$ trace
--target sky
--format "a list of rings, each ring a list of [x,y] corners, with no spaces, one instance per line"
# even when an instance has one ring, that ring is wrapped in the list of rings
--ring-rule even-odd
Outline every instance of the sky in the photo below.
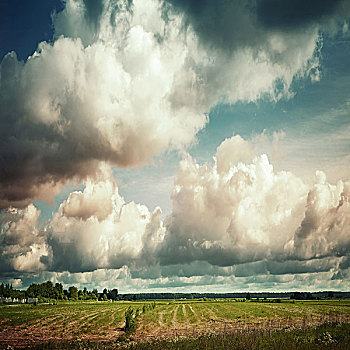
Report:
[[[0,1],[0,281],[21,288],[48,280],[90,289],[118,288],[120,293],[153,292],[319,291],[324,290],[349,291],[350,281],[350,2],[345,0],[239,0],[235,1],[215,0],[35,0]]]

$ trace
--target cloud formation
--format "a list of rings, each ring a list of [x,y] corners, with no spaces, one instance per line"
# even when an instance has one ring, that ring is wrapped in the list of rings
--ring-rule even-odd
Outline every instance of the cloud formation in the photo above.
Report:
[[[213,166],[208,164],[198,165],[190,157],[181,162],[172,198],[173,210],[166,222],[167,228],[164,250],[161,255],[163,263],[174,263],[178,258],[180,262],[189,262],[197,259],[208,261],[213,264],[225,266],[277,256],[282,253],[287,238],[291,239],[294,232],[303,218],[307,190],[302,181],[291,173],[285,172],[275,173],[266,155],[253,156],[250,144],[237,135],[223,142],[218,148]]]
[[[47,267],[39,261],[42,256],[47,255],[48,250],[46,242],[47,237],[40,230],[38,226],[38,220],[40,213],[32,203],[25,208],[21,209],[11,208],[3,212],[0,221],[0,273],[11,271],[19,271],[34,272],[42,270]]]
[[[107,161],[123,167],[143,164],[153,156],[167,149],[180,149],[191,143],[195,135],[207,122],[207,118],[202,111],[193,110],[186,105],[173,109],[167,97],[171,91],[174,76],[182,66],[186,51],[185,43],[177,40],[175,27],[167,30],[167,37],[160,43],[153,31],[164,31],[164,26],[155,1],[149,1],[149,9],[156,17],[155,28],[147,28],[148,16],[144,17],[142,5],[135,7],[133,14],[125,10],[114,14],[118,19],[122,18],[131,24],[127,26],[116,27],[103,23],[113,10],[105,4],[103,17],[97,32],[93,32],[88,46],[83,38],[75,37],[73,32],[70,37],[60,35],[53,44],[42,42],[35,53],[24,63],[17,60],[15,53],[7,54],[1,64],[1,158],[2,167],[0,179],[1,207],[11,204],[20,204],[29,199],[44,196],[43,186],[56,184],[76,177],[81,179],[95,172],[99,161]],[[68,1],[65,10],[55,18],[58,34],[69,34],[71,20],[78,24],[74,29],[84,28],[90,25],[86,21],[84,4],[76,1]],[[59,33],[62,28],[69,33]],[[98,29],[89,27],[93,31]]]
[[[295,254],[300,258],[305,259],[317,258],[327,256],[348,256],[350,251],[350,236],[349,232],[350,224],[350,182],[345,182],[339,181],[335,186],[327,183],[325,174],[321,172],[317,172],[317,182],[308,194],[305,216],[294,236],[294,240],[292,242]]]
[[[276,0],[236,0],[228,2],[224,0],[209,0],[205,1],[191,0],[167,0],[173,7],[165,6],[166,11],[170,11],[174,8],[185,14],[184,26],[191,25],[203,41],[209,45],[231,50],[241,46],[249,46],[257,48],[263,44],[269,34],[279,32],[283,35],[287,31],[297,32],[315,26],[325,28],[338,20],[344,19],[349,14],[350,6],[346,0],[337,0],[330,2],[326,0],[288,0],[284,1]]]
[[[102,161],[122,167],[139,166],[166,150],[182,150],[194,142],[196,133],[206,125],[210,108],[220,102],[254,101],[265,96],[275,100],[290,95],[290,87],[293,79],[316,74],[320,43],[317,24],[300,31],[287,32],[265,30],[254,20],[244,3],[209,2],[204,7],[203,23],[223,24],[210,32],[220,44],[219,38],[230,40],[229,50],[207,44],[207,34],[198,29],[210,27],[191,20],[184,26],[191,13],[174,3],[154,0],[110,1],[67,0],[64,9],[53,17],[54,35],[52,42],[41,42],[34,53],[24,62],[18,60],[14,51],[5,56],[0,67],[0,207],[23,206],[34,199],[49,199],[66,181],[87,179],[98,171],[98,163]],[[242,27],[244,22],[249,28]],[[242,18],[246,21],[235,21]]]
[[[104,269],[123,272],[123,282],[132,286],[140,285],[157,289],[163,285],[179,288],[186,285],[199,285],[211,282],[218,285],[238,281],[249,283],[250,276],[255,276],[257,284],[268,276],[271,283],[286,283],[285,286],[295,286],[309,279],[315,284],[318,276],[325,285],[348,274],[349,267],[350,225],[350,183],[341,181],[334,185],[328,183],[323,172],[317,172],[314,185],[310,187],[292,173],[284,171],[275,171],[266,155],[257,153],[252,144],[237,135],[224,141],[218,148],[212,163],[199,164],[188,155],[181,161],[172,196],[172,212],[163,219],[161,209],[157,208],[151,213],[147,207],[133,202],[126,203],[120,195],[109,165],[100,165],[98,178],[87,178],[84,190],[71,192],[52,219],[42,227],[38,226],[38,211],[32,204],[23,209],[10,209],[3,215],[1,225],[1,253],[0,257],[3,274],[10,271],[29,272],[33,269],[51,271],[45,276],[91,278]]]
[[[281,29],[290,30],[294,28],[298,28],[316,24],[330,25],[334,25],[337,20],[344,18],[349,14],[350,7],[348,2],[344,0],[326,1],[328,0],[310,0],[306,1],[298,0],[290,0],[281,2],[277,0],[257,0],[257,8],[258,20],[265,26],[274,29]]]
[[[326,286],[345,282],[350,286],[350,183],[344,180],[331,185],[322,172],[317,172],[314,183],[310,185],[291,172],[275,170],[272,157],[258,152],[254,144],[237,135],[225,140],[219,146],[212,162],[200,164],[185,151],[195,142],[197,133],[206,126],[211,108],[219,103],[254,102],[265,98],[275,101],[293,96],[293,81],[309,77],[313,83],[321,79],[320,62],[323,30],[332,32],[335,22],[350,14],[347,1],[285,1],[265,0],[214,1],[178,0],[67,0],[62,11],[53,15],[54,34],[51,41],[40,43],[36,51],[23,63],[14,52],[7,53],[0,65],[0,210],[0,276],[9,276],[19,286],[34,272],[41,279],[102,286],[109,279],[117,279],[127,288],[147,287],[155,291],[165,286],[177,288],[214,284],[218,287],[229,284],[240,286],[256,283],[268,289],[277,283],[282,286]],[[184,156],[179,166],[172,194],[172,211],[164,218],[159,206],[152,212],[144,205],[125,201],[119,192],[110,166],[131,167],[144,165],[153,157],[170,150],[181,151]],[[49,222],[41,222],[39,210],[30,202],[35,199],[49,200],[68,181],[84,182],[84,190],[71,192]],[[275,142],[284,135],[276,133]],[[274,150],[275,144],[264,147]]]
[[[131,202],[127,204],[119,194],[117,187],[110,169],[103,168],[101,176],[97,182],[89,179],[85,184],[85,191],[73,192],[61,205],[58,211],[45,229],[50,249],[48,256],[43,259],[47,262],[48,269],[56,271],[71,271],[75,272],[88,271],[103,268],[119,268],[125,265],[131,266],[143,258],[150,260],[152,251],[152,244],[157,244],[163,233],[162,224],[160,220],[161,210],[157,207],[152,214],[146,206]]]

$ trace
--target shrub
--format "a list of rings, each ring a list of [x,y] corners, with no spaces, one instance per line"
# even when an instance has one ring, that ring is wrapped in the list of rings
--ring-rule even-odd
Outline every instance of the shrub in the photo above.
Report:
[[[134,332],[135,332],[137,325],[137,318],[139,314],[139,310],[135,313],[131,306],[129,306],[125,313],[125,329],[124,329],[126,334],[130,334]]]

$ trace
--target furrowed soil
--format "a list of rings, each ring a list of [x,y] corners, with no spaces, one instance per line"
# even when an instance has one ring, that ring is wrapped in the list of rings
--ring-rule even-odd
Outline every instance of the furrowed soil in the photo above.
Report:
[[[53,343],[76,341],[107,342],[115,341],[124,337],[125,311],[131,306],[135,312],[139,308],[139,314],[136,332],[131,336],[135,341],[140,342],[152,339],[186,336],[196,337],[215,333],[219,334],[239,331],[289,329],[305,329],[309,326],[331,323],[344,324],[350,323],[350,300],[300,301],[283,300],[279,302],[274,301],[246,302],[230,300],[179,300],[175,301],[157,301],[154,308],[149,308],[143,314],[143,306],[151,303],[145,302],[64,302],[53,305],[0,305],[0,349],[6,349],[10,346],[20,347],[49,342]]]

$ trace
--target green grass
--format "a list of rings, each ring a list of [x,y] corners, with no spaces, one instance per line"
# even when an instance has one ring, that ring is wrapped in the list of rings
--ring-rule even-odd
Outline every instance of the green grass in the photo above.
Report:
[[[102,333],[122,325],[124,321],[124,313],[129,305],[122,303],[60,303],[56,305],[40,305],[35,306],[29,305],[24,305],[1,307],[0,312],[0,340],[3,333],[10,331],[15,336],[16,333],[21,334],[20,330],[27,330],[34,335],[39,334],[49,337],[70,337],[88,333],[98,336]]]
[[[232,300],[203,301],[195,300],[179,300],[177,301],[156,301],[156,308],[148,308],[146,312],[142,312],[145,302],[63,302],[56,305],[33,305],[0,306],[0,349],[2,344],[12,344],[19,339],[24,342],[30,342],[34,339],[53,339],[60,342],[64,340],[71,342],[75,339],[80,339],[84,341],[112,341],[124,334],[123,330],[125,318],[125,312],[130,305],[135,312],[137,308],[141,312],[137,322],[137,330],[133,336],[138,339],[157,336],[168,337],[179,335],[203,336],[212,337],[211,333],[235,332],[240,331],[249,332],[253,330],[259,331],[284,328],[293,329],[322,324],[326,322],[350,323],[350,301],[327,300],[323,301],[298,301],[294,303],[288,300],[284,300],[280,303],[264,302],[236,302]]]

